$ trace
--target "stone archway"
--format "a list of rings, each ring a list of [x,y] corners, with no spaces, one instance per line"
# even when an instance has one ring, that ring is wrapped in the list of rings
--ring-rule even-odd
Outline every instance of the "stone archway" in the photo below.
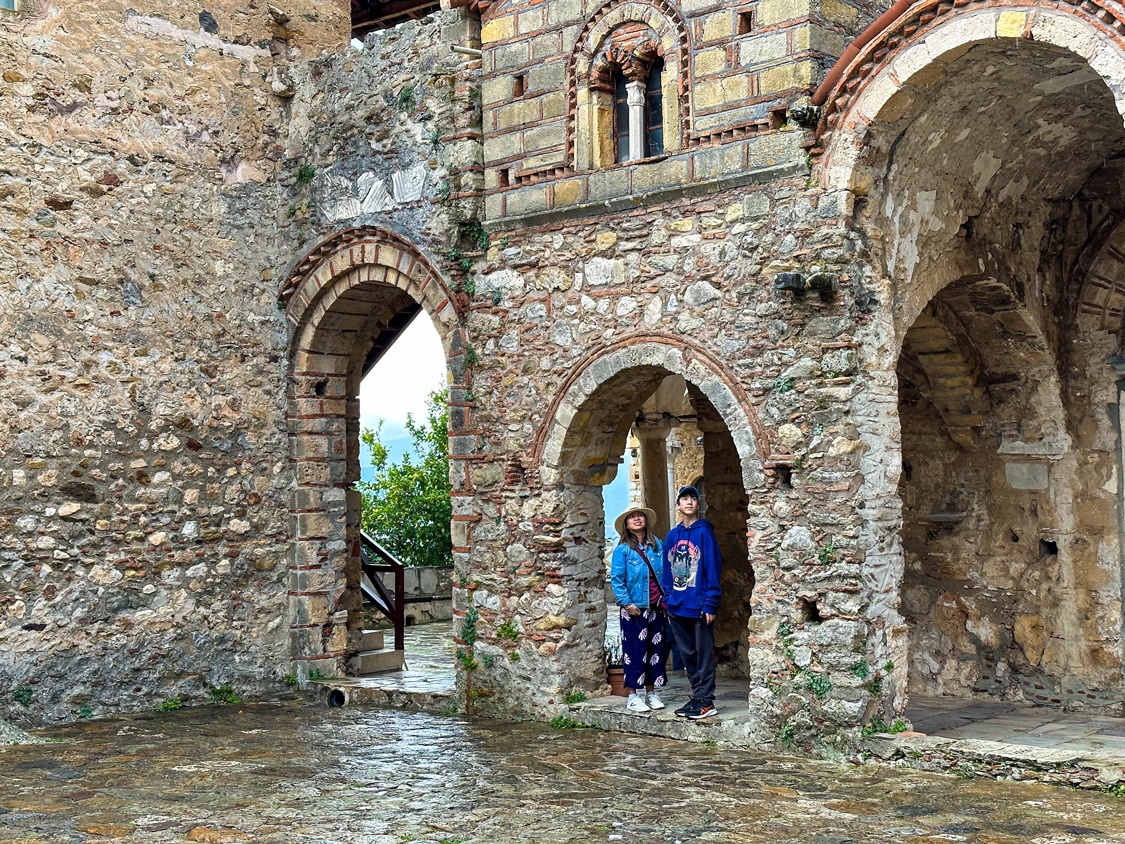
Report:
[[[904,571],[899,490],[909,421],[898,417],[900,380],[932,409],[928,419],[963,455],[974,452],[993,494],[1006,485],[1004,443],[1033,447],[1023,436],[999,430],[1001,423],[1015,425],[1009,386],[974,392],[975,379],[996,370],[997,350],[982,354],[982,346],[1011,339],[1010,357],[1037,345],[1037,372],[1048,374],[1036,385],[1022,372],[1013,382],[1052,392],[1056,431],[1050,455],[1024,455],[1027,461],[1050,460],[1049,489],[1039,492],[1060,536],[1036,535],[1045,556],[1058,555],[1056,588],[1068,596],[1056,645],[1060,652],[1041,703],[1085,699],[1103,703],[1121,667],[1107,664],[1106,655],[1120,650],[1120,609],[1110,606],[1120,571],[1105,573],[1105,549],[1092,552],[1082,547],[1088,514],[1072,502],[1110,480],[1075,439],[1076,409],[1092,399],[1067,368],[1076,337],[1067,310],[1076,301],[1066,209],[1101,166],[1125,150],[1125,54],[1121,46],[1125,25],[1111,9],[1098,7],[1013,6],[988,0],[967,7],[926,1],[912,6],[860,50],[826,98],[820,127],[822,184],[855,195],[855,225],[871,243],[868,292],[881,304],[858,337],[869,381],[859,428],[869,448],[864,458],[864,507],[868,552],[865,571],[872,615],[883,620],[887,657],[901,669],[910,663],[907,627],[899,614]],[[965,318],[951,300],[968,289],[1006,296],[1005,316],[986,337],[956,327]],[[899,705],[905,702],[905,668],[892,677]],[[1034,653],[1035,621],[1028,619],[1022,637]],[[916,351],[927,343],[937,344],[928,362]],[[941,353],[949,370],[939,374]]]
[[[629,430],[642,406],[669,375],[681,376],[687,383],[689,400],[703,438],[703,471],[708,491],[708,518],[714,522],[724,560],[723,599],[716,631],[716,650],[732,667],[731,674],[747,676],[747,628],[755,580],[747,543],[748,493],[764,483],[757,444],[765,441],[751,406],[738,383],[707,353],[672,337],[637,335],[593,351],[581,360],[554,400],[533,452],[539,465],[545,495],[564,524],[562,532],[564,561],[561,574],[580,599],[572,614],[581,621],[571,630],[570,661],[566,669],[578,686],[598,679],[603,669],[601,641],[605,626],[603,541],[605,520],[601,488],[614,478]]]
[[[1007,286],[994,279],[971,277],[949,284],[928,304],[905,336],[898,370],[903,469],[899,491],[903,504],[904,577],[902,611],[909,628],[909,682],[912,695],[964,697],[976,693],[1059,705],[1070,689],[1094,687],[1094,676],[1086,673],[1083,640],[1089,640],[1080,574],[1085,565],[1086,547],[1076,528],[1075,490],[1080,488],[1070,438],[1065,429],[1061,386],[1050,342]]]
[[[396,235],[370,226],[343,232],[310,251],[286,277],[280,296],[290,328],[288,407],[290,458],[296,481],[291,504],[292,537],[289,568],[289,590],[291,654],[302,682],[314,668],[326,676],[343,675],[348,655],[356,649],[359,620],[359,493],[351,488],[359,478],[359,386],[369,351],[405,310],[420,306],[434,323],[443,344],[449,373],[451,443],[465,435],[468,418],[463,328],[449,288],[420,250]],[[467,527],[455,521],[452,527],[455,554],[468,555]],[[451,447],[451,478],[464,477],[465,468]],[[453,495],[462,494],[466,484],[455,482]]]

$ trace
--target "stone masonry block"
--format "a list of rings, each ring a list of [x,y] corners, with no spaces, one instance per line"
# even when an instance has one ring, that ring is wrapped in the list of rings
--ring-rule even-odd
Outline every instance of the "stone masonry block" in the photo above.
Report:
[[[554,0],[547,4],[547,23],[552,26],[562,23],[581,21],[584,17],[583,5],[581,0]]]
[[[482,81],[481,92],[482,105],[487,109],[492,106],[512,99],[513,81],[511,76],[505,75],[503,76],[490,77]]]
[[[554,183],[554,207],[561,207],[575,204],[582,201],[585,178],[575,178]]]
[[[727,69],[727,51],[725,47],[719,46],[699,51],[694,58],[694,66],[696,79],[722,72]]]
[[[566,85],[566,63],[560,60],[537,64],[528,70],[528,80],[529,88],[532,92],[549,91],[561,91]]]
[[[1089,59],[1093,57],[1099,42],[1095,31],[1070,15],[1050,12],[1043,10],[1036,15],[1032,30],[1032,36],[1034,40],[1055,45]],[[1003,19],[997,22],[997,32]]]
[[[844,34],[824,27],[808,24],[796,29],[793,33],[793,48],[796,53],[811,50],[836,57],[842,56],[849,39]]]
[[[760,0],[757,6],[757,22],[759,26],[765,27],[791,20],[803,18],[811,14],[811,0]]]
[[[481,28],[481,41],[484,46],[512,38],[515,34],[516,28],[516,22],[515,15],[504,15],[492,19]]]
[[[694,154],[693,169],[694,179],[699,180],[717,179],[725,176],[741,172],[744,168],[744,162],[745,144],[728,144],[719,147],[699,150]]]
[[[764,70],[760,74],[759,90],[761,94],[777,93],[794,89],[801,89],[809,87],[816,77],[817,71],[815,63],[811,60],[803,60]]]
[[[848,3],[837,0],[822,0],[821,7],[824,18],[830,23],[842,27],[848,31],[853,31],[859,20],[859,10]]]
[[[700,81],[696,83],[695,100],[697,107],[701,110],[714,109],[740,103],[750,96],[752,77],[743,73],[716,79]]]
[[[517,101],[501,107],[495,111],[495,126],[501,131],[515,127],[536,122],[539,118],[539,105],[537,100],[529,99]]]
[[[566,94],[562,91],[556,91],[540,97],[540,104],[542,119],[560,118],[565,114],[566,104]]]
[[[602,171],[589,181],[588,188],[588,197],[590,201],[599,201],[628,195],[629,186],[628,181],[629,175],[626,169],[621,168],[610,171]]]
[[[529,43],[525,41],[502,46],[491,51],[488,55],[492,58],[494,71],[499,72],[524,66],[528,64],[530,58]]]
[[[738,62],[741,67],[753,67],[776,62],[786,57],[789,52],[789,33],[785,31],[776,31],[742,39],[738,45]],[[803,27],[793,34],[795,39],[799,37],[799,33],[806,32],[808,27]]]
[[[696,20],[701,42],[720,41],[718,40],[728,41],[733,34],[733,16],[731,11],[725,9],[719,12],[705,15]]]
[[[521,141],[522,149],[526,152],[531,152],[557,146],[561,147],[565,139],[565,127],[561,118],[551,121],[543,120],[535,128],[525,130],[521,135]]]
[[[509,216],[519,216],[547,210],[546,191],[546,186],[529,186],[507,193],[507,210]]]
[[[687,157],[680,157],[650,164],[638,165],[632,174],[632,187],[634,193],[642,193],[665,187],[675,187],[686,184],[688,180],[688,161]]]

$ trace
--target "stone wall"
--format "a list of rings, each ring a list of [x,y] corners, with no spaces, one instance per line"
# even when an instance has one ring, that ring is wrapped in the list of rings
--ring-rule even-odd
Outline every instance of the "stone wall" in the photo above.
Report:
[[[7,340],[0,354],[0,603],[0,707],[9,714],[32,720],[151,705],[167,697],[207,698],[207,687],[230,682],[246,693],[275,688],[288,669],[284,595],[288,473],[282,411],[285,340],[276,309],[277,241],[279,142],[286,133],[285,71],[290,60],[342,44],[346,37],[346,3],[288,3],[290,20],[278,21],[265,9],[220,0],[214,3],[33,3],[0,21],[4,170],[0,194],[6,225],[0,256],[0,325]],[[32,696],[26,707],[11,700],[19,688]]]
[[[0,108],[10,118],[0,199],[8,225],[0,254],[0,324],[9,340],[0,354],[0,707],[12,718],[32,721],[151,706],[165,699],[208,700],[208,688],[229,683],[242,694],[270,693],[293,671],[292,604],[302,587],[289,570],[293,484],[286,418],[288,332],[277,302],[279,280],[310,245],[339,228],[345,179],[356,202],[382,199],[380,222],[436,245],[445,237],[444,216],[426,233],[434,209],[457,216],[464,203],[451,189],[447,207],[432,204],[458,155],[453,101],[461,62],[448,52],[448,41],[463,36],[458,13],[371,38],[362,52],[349,48],[346,3],[289,3],[282,14],[263,4],[77,3],[40,5],[0,21],[4,61]],[[28,705],[12,701],[15,690],[31,692]],[[371,189],[356,196],[357,179]]]

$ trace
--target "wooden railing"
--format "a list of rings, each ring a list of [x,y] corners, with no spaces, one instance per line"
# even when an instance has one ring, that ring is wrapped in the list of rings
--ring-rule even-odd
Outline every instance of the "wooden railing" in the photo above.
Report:
[[[367,533],[361,532],[360,553],[361,570],[367,577],[368,583],[361,578],[360,586],[365,598],[369,601],[394,624],[394,650],[404,650],[405,612],[405,582],[404,565]],[[392,593],[384,584],[380,575],[385,572],[393,572],[395,585]]]

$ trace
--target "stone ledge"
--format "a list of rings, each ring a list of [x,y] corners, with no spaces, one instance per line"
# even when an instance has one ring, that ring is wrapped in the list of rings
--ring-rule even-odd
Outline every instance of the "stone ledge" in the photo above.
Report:
[[[944,738],[923,735],[903,736],[877,734],[863,739],[862,749],[881,761],[925,771],[949,773],[968,778],[1033,781],[1092,790],[1109,790],[1125,781],[1125,759],[1108,754],[1084,753],[991,741]]]
[[[490,215],[485,221],[485,228],[491,232],[511,231],[585,217],[628,212],[642,206],[683,199],[687,199],[753,184],[763,184],[808,172],[808,166],[802,159],[768,167],[756,168],[734,174],[707,180],[661,186],[648,191],[634,192],[608,199],[582,202],[567,206],[556,206],[520,214]],[[589,174],[583,174],[578,178],[587,179],[601,175],[595,171]],[[499,195],[494,195],[487,198],[495,202]]]

